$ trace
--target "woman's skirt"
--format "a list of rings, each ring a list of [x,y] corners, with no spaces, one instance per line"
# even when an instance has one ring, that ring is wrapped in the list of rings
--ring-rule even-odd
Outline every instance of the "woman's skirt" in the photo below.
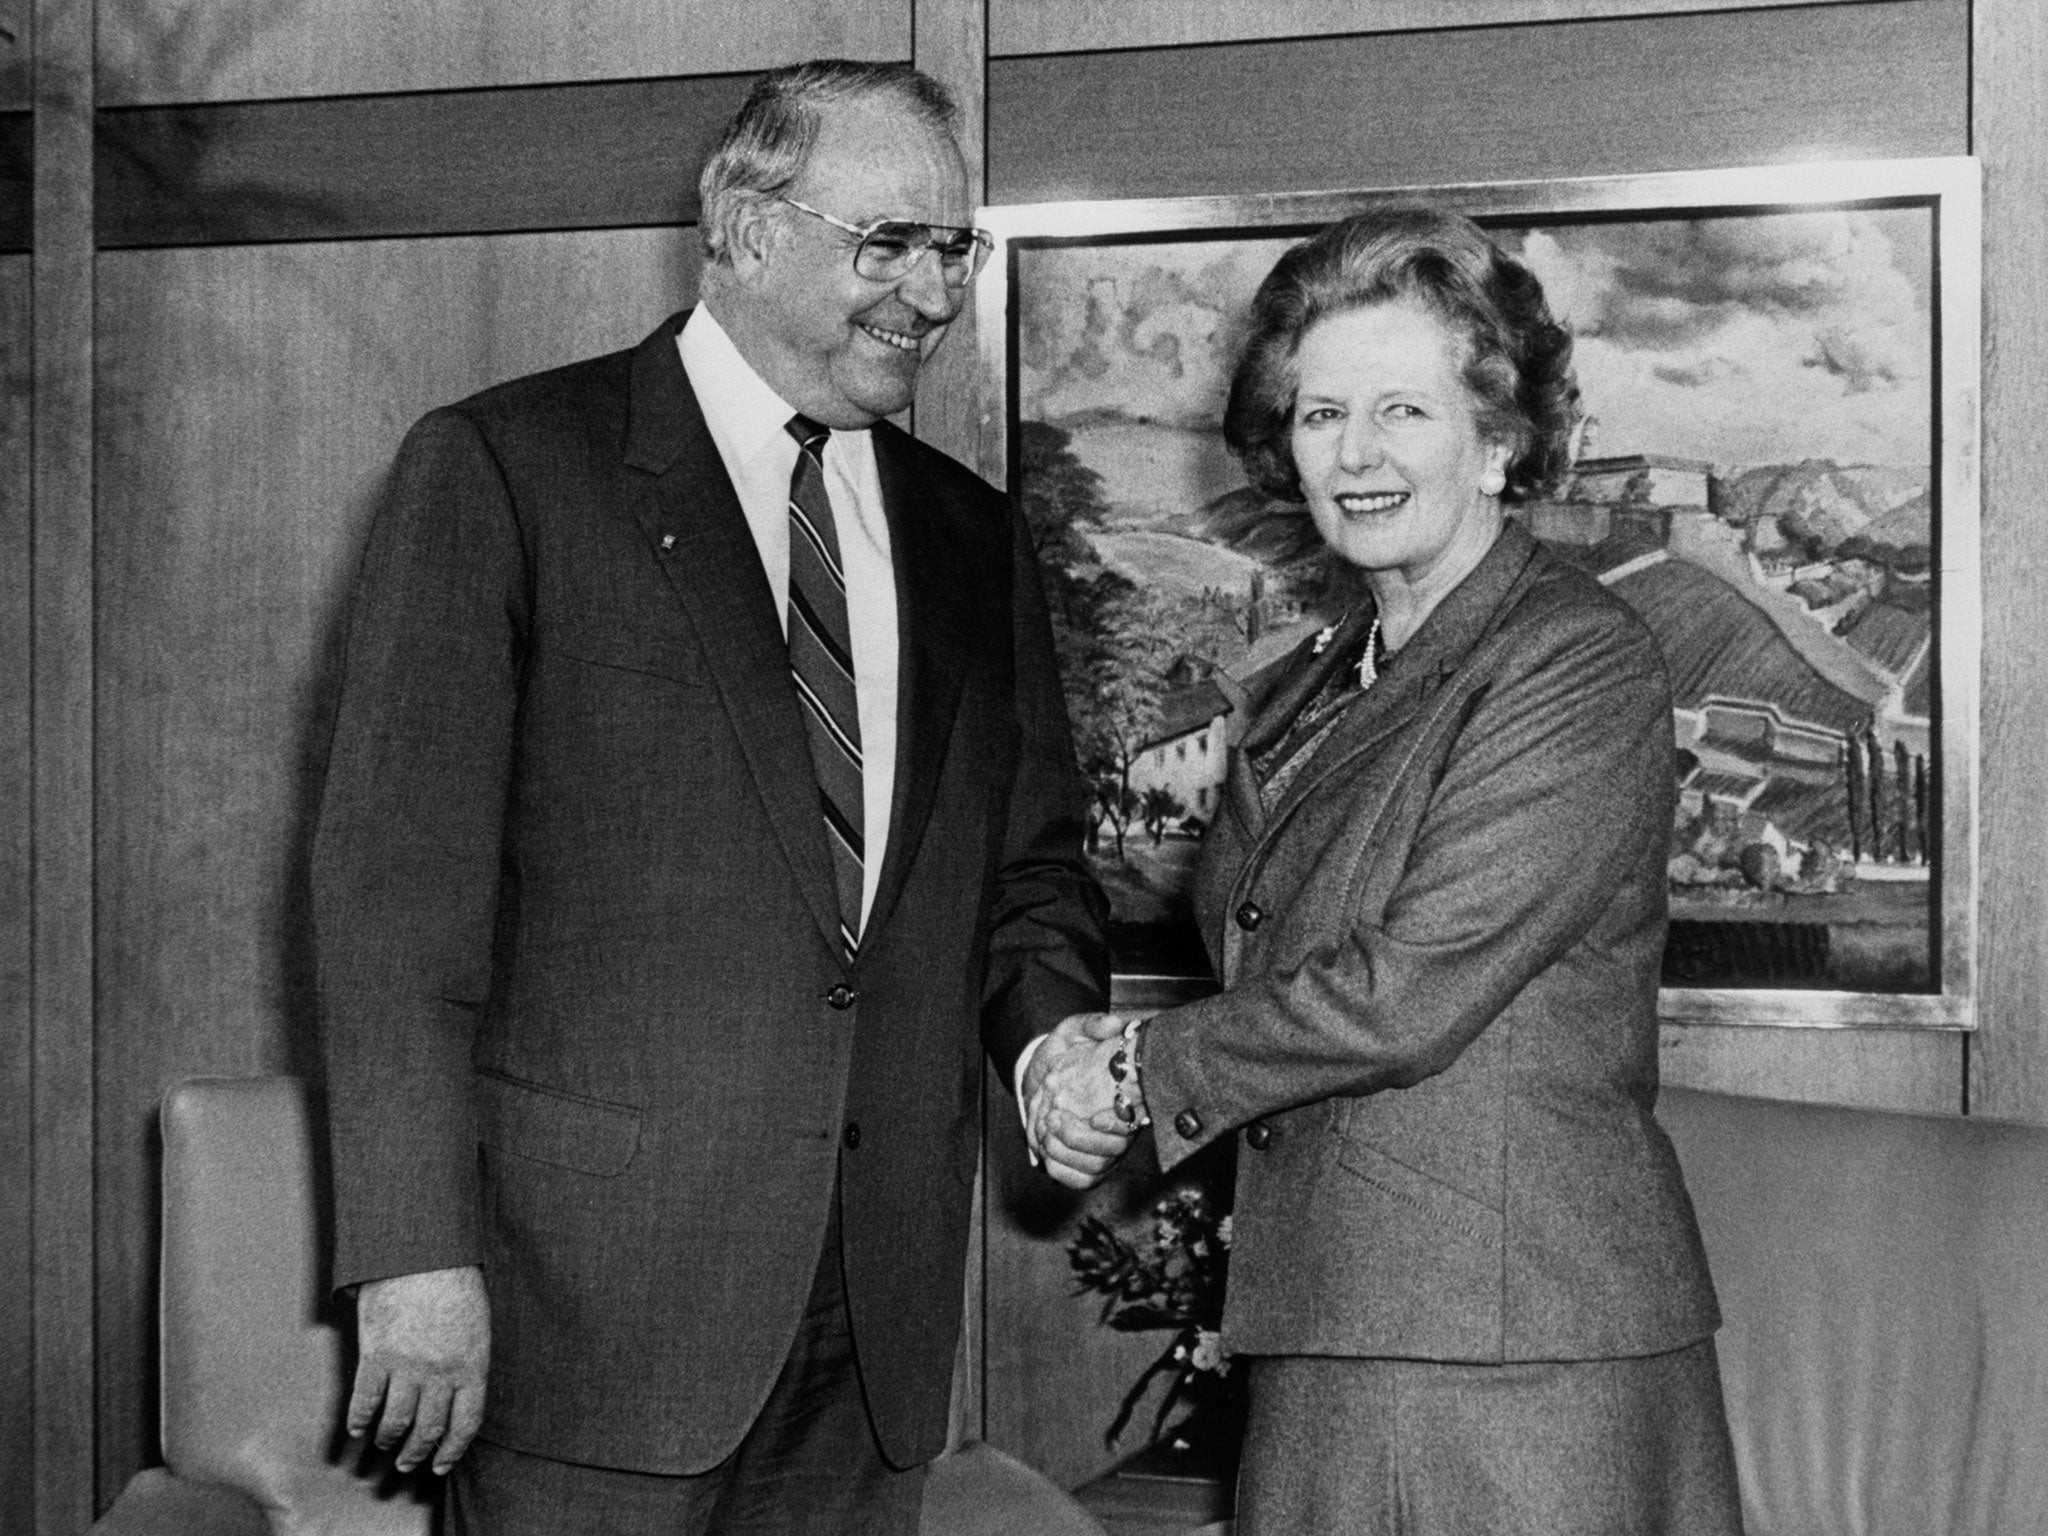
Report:
[[[1676,1351],[1648,1357],[1578,1362],[1477,1365],[1377,1359],[1278,1356],[1249,1359],[1250,1412],[1238,1482],[1238,1536],[1699,1536],[1741,1536],[1741,1506],[1712,1338]]]

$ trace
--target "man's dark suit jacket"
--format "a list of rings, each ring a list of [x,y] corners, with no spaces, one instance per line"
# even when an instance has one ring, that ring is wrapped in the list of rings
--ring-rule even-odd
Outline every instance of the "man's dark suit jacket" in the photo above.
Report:
[[[1673,1148],[1657,1122],[1657,995],[1666,916],[1665,870],[1675,790],[1670,689],[1655,638],[1624,603],[1509,524],[1481,563],[1442,602],[1269,807],[1239,754],[1198,873],[1196,905],[1227,990],[1154,1019],[1140,1058],[1162,1159],[1169,1167],[1200,1145],[1243,1126],[1225,1340],[1237,1351],[1476,1362],[1604,1359],[1661,1353],[1709,1336],[1719,1320],[1706,1262]],[[1320,656],[1302,652],[1246,735],[1253,752],[1283,734],[1363,632],[1367,606]]]
[[[887,855],[857,964],[840,955],[834,886],[804,729],[760,556],[677,356],[675,316],[636,349],[510,383],[427,417],[408,436],[361,571],[314,855],[314,903],[336,1190],[335,1284],[482,1262],[494,1317],[486,1436],[511,1447],[592,1464],[671,1474],[708,1469],[737,1445],[786,1358],[839,1186],[846,1290],[870,1414],[889,1459],[911,1465],[941,1449],[959,1318],[984,1054],[1007,1076],[1025,1040],[1072,1010],[1101,1006],[1107,967],[1101,900],[1082,859],[1081,790],[1028,538],[1008,502],[962,468],[883,422],[873,430],[895,568],[902,656],[898,759]]]

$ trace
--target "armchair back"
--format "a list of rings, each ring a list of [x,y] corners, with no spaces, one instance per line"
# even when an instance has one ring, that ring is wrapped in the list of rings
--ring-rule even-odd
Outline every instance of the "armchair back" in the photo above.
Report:
[[[1885,1113],[1665,1089],[1658,1116],[1677,1143],[1726,1318],[1718,1343],[1750,1536],[2015,1536],[2048,1531],[2048,1129],[1980,1119]]]

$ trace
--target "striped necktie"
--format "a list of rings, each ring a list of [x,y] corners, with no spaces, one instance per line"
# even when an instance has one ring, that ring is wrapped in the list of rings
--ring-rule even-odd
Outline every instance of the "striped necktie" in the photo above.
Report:
[[[830,429],[798,414],[786,426],[800,446],[789,495],[790,547],[787,632],[791,671],[802,703],[837,887],[842,945],[849,961],[857,955],[863,892],[863,820],[862,757],[844,571],[821,459]]]

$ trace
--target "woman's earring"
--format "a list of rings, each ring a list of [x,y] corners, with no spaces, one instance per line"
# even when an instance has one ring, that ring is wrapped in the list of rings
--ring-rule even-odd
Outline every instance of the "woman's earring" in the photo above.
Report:
[[[1482,476],[1479,484],[1482,494],[1490,497],[1499,495],[1505,490],[1505,473],[1497,467],[1490,467]]]

